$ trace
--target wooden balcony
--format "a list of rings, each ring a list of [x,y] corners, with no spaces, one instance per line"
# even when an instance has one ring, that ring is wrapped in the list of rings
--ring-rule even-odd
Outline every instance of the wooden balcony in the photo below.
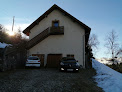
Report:
[[[57,27],[50,27],[50,35],[63,35],[64,33],[64,26],[61,26]]]
[[[63,35],[64,33],[64,26],[61,26],[57,27],[49,27],[40,33],[29,41],[28,42],[26,48],[29,49],[31,48],[43,40],[47,37],[51,35]]]

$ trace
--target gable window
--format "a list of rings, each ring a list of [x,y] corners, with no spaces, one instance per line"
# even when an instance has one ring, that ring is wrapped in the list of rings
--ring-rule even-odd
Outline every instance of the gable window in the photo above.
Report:
[[[59,21],[52,21],[52,26],[57,27],[59,27]]]

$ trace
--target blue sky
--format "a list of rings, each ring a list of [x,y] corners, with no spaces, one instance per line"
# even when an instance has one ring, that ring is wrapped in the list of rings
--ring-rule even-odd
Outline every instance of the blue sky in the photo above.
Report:
[[[0,24],[4,25],[6,27],[10,30],[11,30],[12,21],[12,17],[15,16],[15,26],[14,30],[17,30],[17,28],[21,27],[22,31],[25,28],[41,15],[47,10],[54,4],[56,4],[69,13],[87,25],[92,28],[91,33],[97,34],[96,35],[98,36],[98,40],[100,41],[99,49],[96,55],[98,58],[103,57],[109,57],[109,56],[105,54],[106,49],[104,47],[105,41],[105,37],[111,30],[115,30],[117,33],[119,37],[119,43],[122,44],[122,35],[121,37],[122,31],[122,0],[2,0],[0,4]]]

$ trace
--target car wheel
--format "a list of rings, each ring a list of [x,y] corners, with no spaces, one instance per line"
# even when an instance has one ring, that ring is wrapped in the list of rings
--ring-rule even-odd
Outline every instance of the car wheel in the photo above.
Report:
[[[62,72],[61,68],[60,67],[59,71]]]
[[[29,67],[25,66],[25,70],[26,69]]]
[[[73,72],[79,72],[79,70],[74,69]]]
[[[68,69],[64,69],[65,73],[67,70]]]

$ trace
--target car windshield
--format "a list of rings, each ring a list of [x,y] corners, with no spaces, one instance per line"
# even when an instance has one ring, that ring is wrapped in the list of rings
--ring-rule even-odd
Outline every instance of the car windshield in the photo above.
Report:
[[[64,62],[70,62],[75,63],[77,61],[74,59],[66,59],[68,60],[64,60]]]
[[[29,57],[28,60],[39,60],[39,58],[37,57]]]

